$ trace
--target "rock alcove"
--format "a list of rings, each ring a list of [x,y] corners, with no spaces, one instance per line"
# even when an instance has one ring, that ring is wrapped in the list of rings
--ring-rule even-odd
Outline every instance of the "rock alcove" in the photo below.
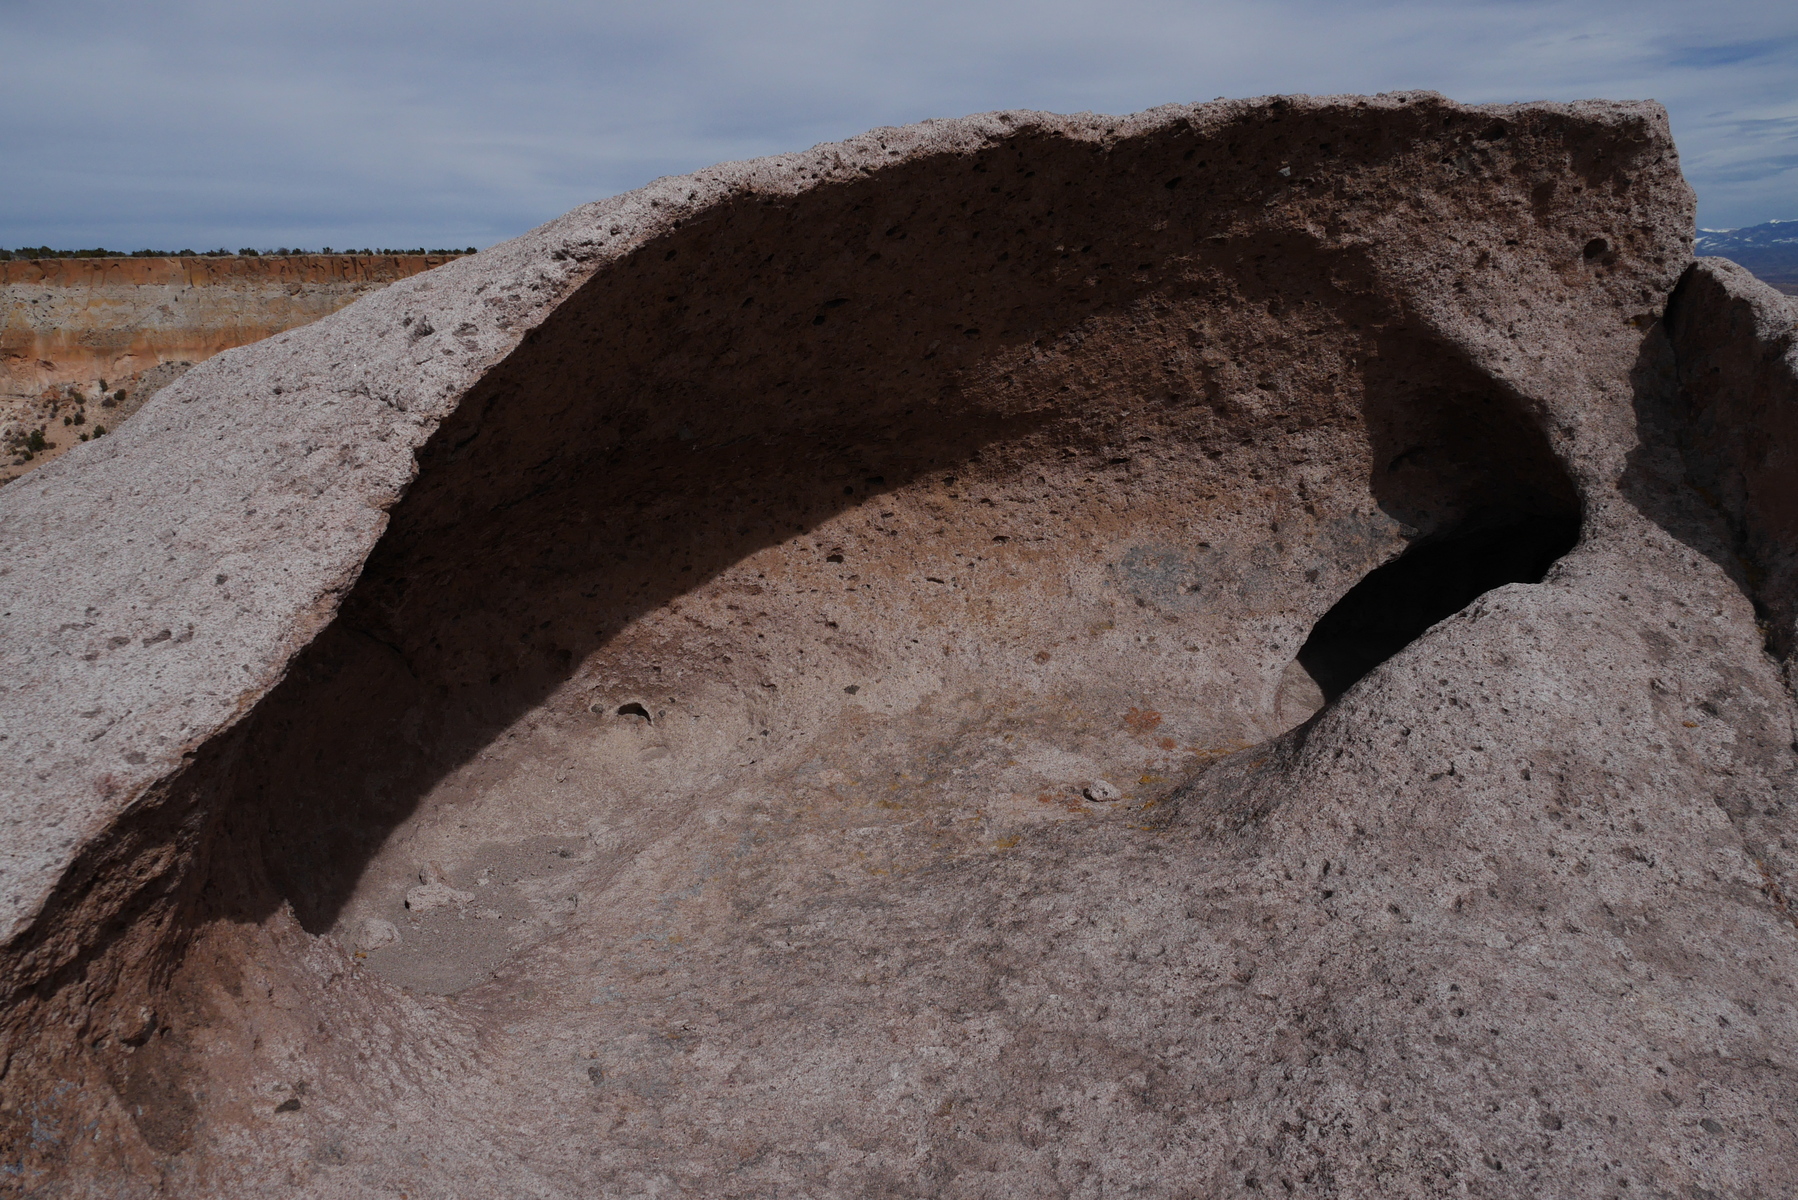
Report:
[[[1746,461],[1731,406],[1783,414],[1789,310],[1689,255],[1692,208],[1660,109],[1647,103],[1465,107],[1428,94],[1180,105],[1124,119],[994,113],[659,182],[384,291],[321,323],[196,367],[123,427],[0,492],[10,668],[0,707],[22,768],[7,809],[1,1122],[10,1176],[73,1195],[484,1194],[1373,1195],[1584,1193],[1759,1194],[1790,1178],[1798,1153],[1763,1113],[1793,1103],[1791,700],[1767,647],[1791,644],[1778,455]]]
[[[1366,263],[1297,237],[1195,238],[1163,183],[1132,222],[1057,187],[1087,168],[1085,147],[1026,140],[910,188],[873,180],[800,197],[790,205],[740,204],[690,223],[625,261],[628,291],[601,277],[573,295],[470,395],[421,453],[420,477],[331,625],[247,726],[239,805],[223,819],[220,888],[258,915],[288,903],[306,928],[357,948],[374,971],[409,988],[459,993],[583,919],[577,901],[683,825],[787,806],[825,827],[871,805],[899,860],[918,865],[1012,839],[1046,822],[1139,821],[1209,761],[1278,736],[1437,621],[1499,583],[1537,580],[1577,532],[1576,490],[1521,401],[1375,293]],[[989,199],[995,177],[1021,193],[1046,176],[1040,200],[954,238],[939,235]],[[458,902],[407,909],[410,890],[441,877]],[[1113,162],[1093,197],[1145,176],[1140,164]]]

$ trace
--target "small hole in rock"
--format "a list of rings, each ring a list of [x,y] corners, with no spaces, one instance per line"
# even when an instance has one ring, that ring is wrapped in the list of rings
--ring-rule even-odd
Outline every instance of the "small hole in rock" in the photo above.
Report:
[[[1390,658],[1438,622],[1462,609],[1482,594],[1509,583],[1539,583],[1551,565],[1571,549],[1579,537],[1579,520],[1573,517],[1535,516],[1503,525],[1478,529],[1420,545],[1368,574],[1318,621],[1296,659],[1330,702],[1373,669]]]
[[[618,707],[616,711],[618,716],[637,716],[652,724],[652,719],[645,706],[637,702],[629,702]]]

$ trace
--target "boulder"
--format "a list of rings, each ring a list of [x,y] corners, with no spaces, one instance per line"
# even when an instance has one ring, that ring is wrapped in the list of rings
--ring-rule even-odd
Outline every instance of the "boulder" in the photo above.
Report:
[[[321,322],[196,365],[121,429],[0,490],[5,746],[0,1134],[10,1186],[53,1195],[1447,1195],[1775,1195],[1798,1170],[1791,692],[1791,311],[1776,293],[1692,253],[1692,205],[1661,108],[1648,102],[1464,106],[1427,92],[1169,106],[1126,118],[1002,113],[924,124],[655,183],[379,292]]]

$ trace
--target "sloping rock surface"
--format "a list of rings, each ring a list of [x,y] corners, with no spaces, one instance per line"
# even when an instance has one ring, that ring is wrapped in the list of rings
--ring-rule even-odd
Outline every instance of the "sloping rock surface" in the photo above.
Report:
[[[198,361],[323,317],[392,282],[454,260],[450,255],[342,255],[213,258],[202,256],[162,258],[34,259],[0,262],[0,397],[39,395],[45,388],[68,384],[94,390],[102,377],[116,387],[159,365],[181,360]]]
[[[392,282],[452,260],[444,255],[296,255],[279,257],[51,259],[0,262],[0,485],[39,467],[85,439],[96,428],[113,429],[188,367],[221,351],[255,342],[323,317]],[[35,430],[45,443],[34,451],[28,439]]]
[[[127,425],[0,492],[6,799],[3,1187],[44,1195],[1773,1195],[1794,1175],[1793,704],[1782,673],[1791,624],[1790,310],[1775,292],[1690,253],[1693,211],[1661,109],[1649,103],[1467,107],[1421,93],[1173,106],[1126,118],[1005,113],[916,126],[650,185],[190,371]]]

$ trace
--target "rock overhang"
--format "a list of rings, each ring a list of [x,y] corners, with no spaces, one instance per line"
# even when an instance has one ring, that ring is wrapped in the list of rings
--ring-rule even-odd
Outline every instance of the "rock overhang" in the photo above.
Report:
[[[123,694],[135,703],[91,754],[131,744],[108,789],[75,787],[92,763],[66,751],[40,778],[42,807],[82,823],[82,837],[39,852],[29,879],[106,891],[65,864],[109,834],[133,788],[195,823],[170,873],[220,882],[238,919],[288,906],[306,929],[347,943],[395,897],[472,862],[481,838],[605,858],[692,840],[681,821],[750,810],[784,788],[846,801],[874,763],[897,782],[869,805],[932,815],[962,854],[1078,812],[1207,810],[1181,782],[1207,759],[1278,736],[1315,706],[1289,668],[1314,624],[1359,579],[1406,548],[1536,521],[1583,522],[1588,545],[1557,581],[1567,595],[1641,525],[1624,492],[1644,390],[1653,391],[1660,305],[1687,262],[1691,205],[1654,105],[1463,106],[1415,94],[1365,99],[1289,98],[1163,109],[1123,119],[1004,114],[873,133],[840,146],[666,180],[384,293],[318,326],[194,372],[103,453],[125,487],[84,510],[91,544],[130,561],[129,587],[74,560],[20,562],[41,594],[84,606],[21,670],[68,677],[97,662],[75,709]],[[118,514],[118,497],[147,496],[170,460],[191,464],[185,510],[232,517],[130,557],[167,509]],[[150,619],[128,648],[180,657],[160,675],[77,642],[136,598]],[[383,942],[397,979],[444,992],[480,985],[517,946],[465,945],[453,971],[419,974]],[[1206,784],[1221,796],[1300,786],[1303,737]],[[76,503],[73,463],[15,499],[26,527]],[[1309,737],[1342,749],[1368,736],[1345,725],[1386,703],[1379,689],[1334,708]],[[42,976],[93,938],[67,916],[22,964]],[[598,771],[609,808],[564,828],[571,800],[554,785]],[[244,403],[280,420],[274,452],[228,430]],[[1005,793],[971,838],[953,830],[973,788]],[[1527,611],[1503,593],[1456,622]],[[207,904],[172,886],[165,908],[205,912]],[[35,692],[31,720],[69,723]]]
[[[326,620],[385,527],[385,512],[410,485],[414,455],[470,391],[575,291],[607,281],[609,264],[636,267],[647,243],[693,236],[693,222],[871,183],[895,171],[988,171],[1024,140],[1113,164],[1113,179],[1166,166],[1142,191],[1171,211],[1212,178],[1239,192],[1222,201],[1241,229],[1208,228],[1205,240],[1272,229],[1330,247],[1370,275],[1369,246],[1393,254],[1392,276],[1447,269],[1455,257],[1512,256],[1524,278],[1493,270],[1509,286],[1540,286],[1547,271],[1581,270],[1592,238],[1651,239],[1652,278],[1600,283],[1604,306],[1652,312],[1682,265],[1686,196],[1658,106],[1633,104],[1459,107],[1425,92],[1370,98],[1285,97],[1158,109],[1126,118],[1003,113],[874,132],[836,147],[709,169],[587,207],[477,259],[452,263],[316,325],[209,364],[116,440],[84,449],[81,461],[106,460],[104,491],[63,496],[54,475],[9,490],[14,636],[15,738],[36,742],[18,799],[29,814],[1,895],[16,934],[69,857],[122,803],[181,770],[181,756],[234,722]],[[1581,186],[1621,187],[1619,170],[1641,168],[1602,216],[1586,210],[1553,232],[1554,254],[1446,241],[1422,251],[1412,228],[1391,244],[1398,216],[1373,197],[1358,229],[1339,225],[1337,192],[1408,136],[1430,136],[1409,152],[1445,194],[1504,143],[1518,120],[1544,122],[1544,137],[1566,138],[1566,122],[1605,131],[1589,144],[1559,151]],[[1414,287],[1412,322],[1451,324],[1502,381],[1553,396],[1560,381],[1531,375],[1570,368],[1477,323],[1478,299]],[[1213,146],[1220,161],[1195,168],[1183,149],[1157,163],[1155,137]],[[213,510],[242,514],[238,529],[187,529],[188,515]],[[236,445],[214,429],[283,429],[278,443]],[[44,536],[57,522],[91,529],[96,550]],[[805,321],[828,315],[837,283],[824,275]],[[165,660],[125,666],[123,687],[108,669],[125,648]],[[1339,133],[1303,138],[1282,131],[1322,115]],[[93,748],[112,761],[87,761],[85,736],[96,719],[108,726]],[[66,713],[44,702],[48,681],[71,694]],[[1555,202],[1553,182],[1527,196],[1550,212]],[[246,556],[262,565],[256,579],[229,570]],[[1062,163],[1064,189],[1092,164]],[[212,591],[220,574],[239,591],[224,601]],[[69,828],[38,849],[30,831]],[[1322,181],[1308,174],[1321,160],[1341,165]],[[1461,217],[1448,194],[1434,223]],[[952,341],[979,327],[945,321]],[[96,571],[97,554],[131,560]],[[1592,414],[1567,413],[1556,435]],[[148,438],[158,452],[134,452]]]

